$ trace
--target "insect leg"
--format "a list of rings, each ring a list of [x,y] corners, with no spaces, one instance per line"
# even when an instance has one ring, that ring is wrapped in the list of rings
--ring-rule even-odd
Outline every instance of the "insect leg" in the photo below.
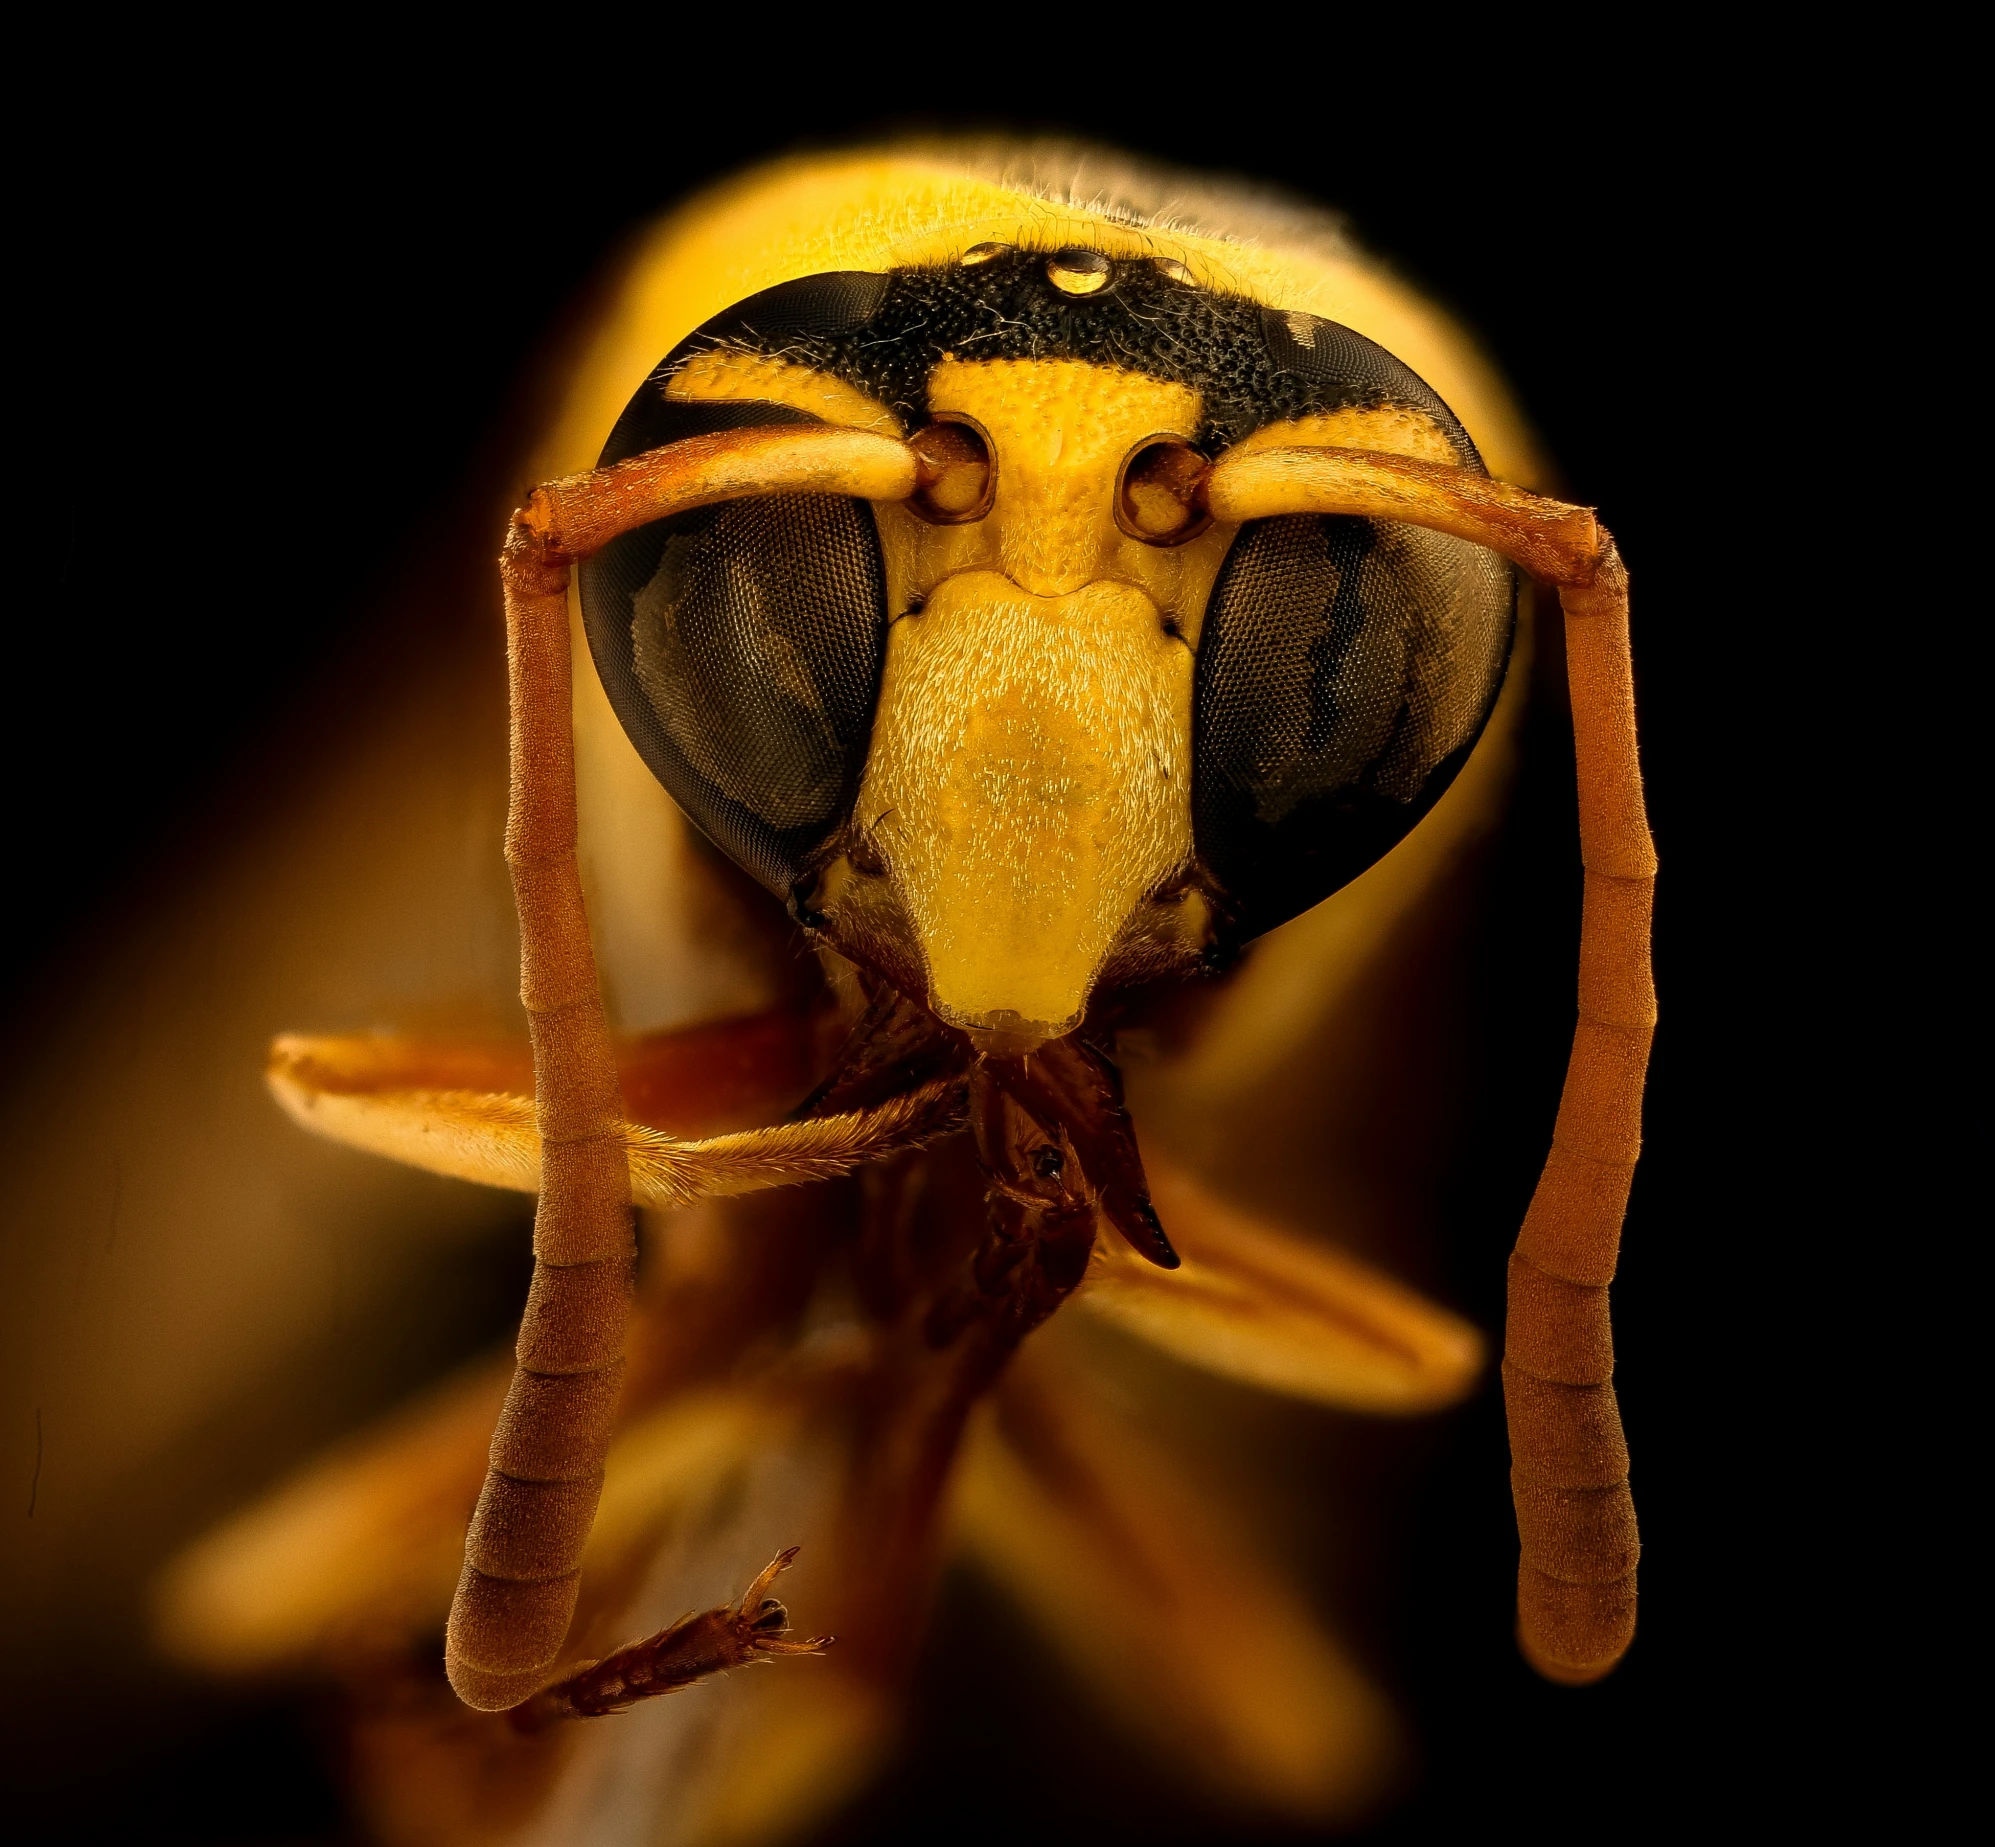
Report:
[[[821,1655],[836,1638],[787,1639],[787,1610],[767,1592],[775,1577],[793,1561],[799,1548],[791,1547],[777,1556],[751,1584],[739,1602],[684,1619],[656,1635],[625,1646],[601,1660],[580,1668],[513,1709],[513,1724],[529,1732],[566,1718],[599,1716],[620,1711],[641,1700],[681,1690],[715,1674],[777,1655]]]

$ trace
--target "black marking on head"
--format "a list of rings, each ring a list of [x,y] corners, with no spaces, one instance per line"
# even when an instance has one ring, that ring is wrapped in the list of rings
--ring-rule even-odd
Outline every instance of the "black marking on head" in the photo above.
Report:
[[[886,405],[911,425],[926,420],[929,374],[946,355],[962,361],[1066,359],[1126,370],[1198,390],[1206,408],[1200,446],[1214,452],[1268,423],[1348,408],[1402,407],[1426,414],[1445,433],[1463,465],[1481,470],[1480,459],[1458,420],[1434,391],[1389,352],[1342,325],[1198,287],[1151,259],[1109,259],[1112,285],[1090,295],[1068,295],[1049,281],[1044,253],[1013,249],[968,266],[910,268],[878,275],[855,272],[805,278],[770,289],[708,322],[669,356],[653,376],[655,391],[692,355],[721,348],[779,357],[837,377]]]

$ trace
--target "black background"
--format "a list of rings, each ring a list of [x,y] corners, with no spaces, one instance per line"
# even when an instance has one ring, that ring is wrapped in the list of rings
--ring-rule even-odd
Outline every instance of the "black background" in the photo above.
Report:
[[[1882,695],[1886,657],[1846,681],[1858,607],[1838,565],[1855,511],[1813,502],[1796,473],[1825,461],[1838,417],[1823,356],[1853,241],[1886,270],[1899,259],[1861,141],[1817,76],[1701,38],[1548,52],[1451,43],[1439,17],[1369,45],[1320,27],[1131,56],[1113,37],[1040,55],[1040,21],[981,21],[984,45],[920,48],[909,25],[844,15],[832,36],[869,42],[833,59],[766,19],[745,51],[714,21],[632,42],[577,16],[546,23],[584,36],[486,43],[476,65],[398,66],[396,48],[304,31],[288,45],[164,45],[107,75],[94,50],[53,56],[46,131],[17,150],[11,236],[30,327],[16,330],[9,721],[1,735],[16,900],[0,916],[12,1003],[30,1014],[57,990],[70,947],[243,792],[289,708],[370,667],[367,618],[386,585],[488,546],[541,401],[533,376],[584,310],[577,298],[634,224],[693,185],[765,154],[906,126],[1048,129],[1276,182],[1346,210],[1358,234],[1474,325],[1518,388],[1574,496],[1601,507],[1635,573],[1638,680],[1654,821],[1663,862],[1657,946],[1665,1013],[1616,1317],[1645,1541],[1643,1631],[1621,1673],[1591,1692],[1548,1689],[1517,1667],[1506,1630],[1513,1549],[1494,1402],[1438,1458],[1416,1532],[1405,1684],[1426,1754],[1419,1794],[1376,1838],[1648,1832],[1853,1805],[1894,1762],[1871,1720],[1895,1695],[1865,1652],[1908,1592],[1882,1573],[1870,1479],[1892,1437],[1852,1356],[1865,1307],[1824,1295],[1887,1222],[1878,1153],[1894,1133],[1862,1044],[1912,1003],[1890,985],[1856,986],[1887,902],[1870,877],[1897,856],[1878,779],[1834,759],[1851,732],[1820,720]],[[1063,1813],[1028,1806],[1088,1771],[1062,1713],[1000,1667],[983,1707],[959,1684],[926,1702],[952,1784],[909,1778],[852,1825],[855,1839],[1173,1838],[1168,1806],[1112,1781]],[[226,1711],[168,1762],[136,1755],[102,1777],[101,1816],[48,1829],[117,1838],[341,1839],[333,1789],[302,1718]],[[1456,1196],[1461,1220],[1522,1183],[1543,1139],[1543,1074],[1555,1089],[1565,1025],[1506,1012],[1498,981],[1487,1037],[1512,1048],[1483,1090]],[[1557,817],[1513,837],[1500,870],[1491,959],[1524,958],[1523,992],[1570,959],[1523,898],[1571,849]],[[1523,806],[1560,817],[1563,742],[1536,742]],[[36,728],[55,688],[88,711],[87,753]],[[1487,1325],[1500,1315],[1500,1265],[1457,1295]],[[1003,1663],[995,1619],[970,1607],[955,1616]],[[1010,1737],[1038,1776],[1009,1776]]]

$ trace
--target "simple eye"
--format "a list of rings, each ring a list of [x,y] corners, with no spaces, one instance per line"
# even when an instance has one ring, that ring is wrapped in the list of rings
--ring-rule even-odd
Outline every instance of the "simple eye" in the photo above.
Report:
[[[1128,535],[1151,545],[1174,546],[1199,535],[1211,520],[1196,503],[1194,492],[1207,467],[1206,459],[1181,438],[1148,438],[1132,450],[1120,469],[1115,498],[1115,514],[1118,526]]]
[[[989,436],[974,420],[958,413],[940,413],[910,439],[921,471],[921,485],[908,504],[919,517],[935,525],[970,524],[988,515],[994,500],[996,471]]]

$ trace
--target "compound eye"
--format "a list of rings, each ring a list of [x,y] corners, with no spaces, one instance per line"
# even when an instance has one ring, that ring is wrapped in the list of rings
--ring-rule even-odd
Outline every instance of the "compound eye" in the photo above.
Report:
[[[612,708],[639,756],[697,827],[772,893],[785,897],[850,811],[865,764],[881,680],[887,627],[885,566],[873,510],[865,501],[821,494],[789,493],[709,505],[629,531],[580,564],[580,596],[590,650]],[[854,272],[797,279],[730,308],[675,348],[632,397],[600,456],[603,466],[683,440],[732,430],[814,424],[808,413],[769,402],[673,398],[666,388],[689,357],[733,342],[779,349],[850,336],[865,326],[888,288],[886,276]]]
[[[1248,522],[1234,542],[1209,599],[1194,666],[1194,831],[1201,858],[1226,890],[1241,936],[1252,937],[1311,907],[1374,863],[1411,830],[1447,786],[1479,736],[1502,683],[1512,632],[1514,588],[1512,569],[1500,556],[1456,538],[1415,527],[1342,516],[1289,516]]]
[[[1137,445],[1125,460],[1119,474],[1115,498],[1115,517],[1122,532],[1152,546],[1175,546],[1195,537],[1210,524],[1210,516],[1197,504],[1197,490],[1208,466],[1205,458],[1180,437],[1152,437]]]
[[[993,506],[996,474],[993,448],[987,433],[974,420],[956,413],[941,413],[909,441],[917,459],[919,487],[907,505],[921,518],[936,525],[969,524],[984,518]]]

